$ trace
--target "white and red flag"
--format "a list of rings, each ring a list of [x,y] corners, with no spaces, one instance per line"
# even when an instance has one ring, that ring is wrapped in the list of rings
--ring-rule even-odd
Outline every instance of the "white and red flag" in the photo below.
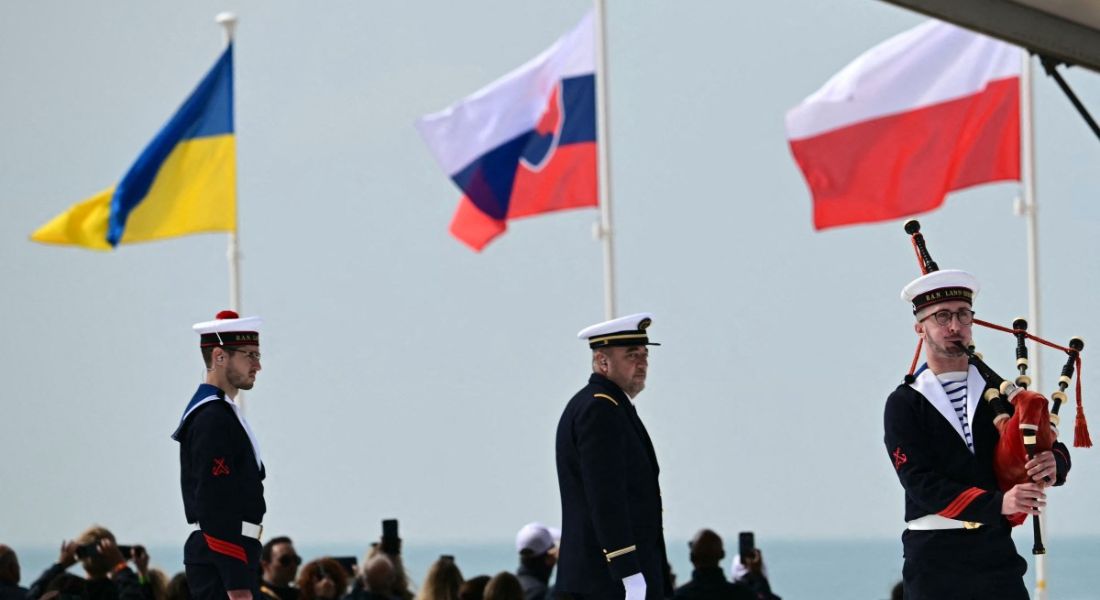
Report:
[[[786,129],[792,152],[813,194],[815,229],[888,220],[929,211],[941,205],[946,193],[986,182],[1020,179],[1020,76],[1022,65],[1022,49],[940,21],[930,21],[896,36],[865,52],[833,77],[824,86],[786,114]]]

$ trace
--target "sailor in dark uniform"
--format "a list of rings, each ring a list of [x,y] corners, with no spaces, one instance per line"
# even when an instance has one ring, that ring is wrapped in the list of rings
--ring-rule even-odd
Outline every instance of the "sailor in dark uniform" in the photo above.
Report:
[[[556,590],[578,600],[600,599],[655,600],[671,595],[671,581],[666,580],[667,560],[663,535],[662,506],[658,477],[659,470],[652,442],[632,402],[644,388],[648,366],[649,340],[646,331],[652,315],[642,313],[605,322],[583,329],[577,336],[588,341],[592,351],[592,374],[588,383],[568,403],[559,422],[556,437],[556,459],[563,514]]]
[[[258,335],[261,320],[257,317],[240,318],[234,311],[221,311],[213,321],[196,324],[193,328],[200,336],[200,345],[207,372],[205,383],[201,384],[184,411],[179,427],[172,437],[180,443],[181,483],[186,520],[196,528],[185,543],[184,558],[187,579],[193,599],[199,600],[258,600],[262,521],[266,509],[263,493],[264,468],[256,438],[235,401],[239,391],[251,389],[261,368]]]
[[[1064,444],[1055,443],[1053,451],[1041,452],[1025,466],[1034,482],[1017,485],[1005,493],[999,489],[992,462],[999,435],[989,403],[980,400],[987,383],[956,343],[971,344],[972,302],[980,286],[971,274],[956,270],[934,270],[907,285],[901,296],[913,306],[916,333],[921,337],[927,362],[888,397],[884,417],[886,451],[905,492],[904,572],[904,595],[907,600],[997,599],[1002,600],[1029,598],[1022,578],[1028,564],[1016,551],[1005,515],[1038,513],[1045,502],[1044,477],[1061,486],[1070,466],[1069,453]]]

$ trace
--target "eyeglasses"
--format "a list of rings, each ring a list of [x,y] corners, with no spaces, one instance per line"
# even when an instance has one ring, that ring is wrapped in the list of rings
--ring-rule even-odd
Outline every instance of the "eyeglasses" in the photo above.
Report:
[[[261,360],[261,353],[253,351],[247,351],[235,348],[227,348],[226,350],[230,352],[234,352],[243,354],[253,362],[258,364]]]
[[[954,312],[946,310],[940,310],[926,317],[921,321],[934,317],[937,323],[942,326],[947,326],[951,321],[953,317],[957,318],[960,325],[971,325],[975,312],[964,308]]]
[[[284,555],[279,558],[278,562],[280,565],[285,567],[295,565],[300,565],[302,561],[301,557],[297,555]]]

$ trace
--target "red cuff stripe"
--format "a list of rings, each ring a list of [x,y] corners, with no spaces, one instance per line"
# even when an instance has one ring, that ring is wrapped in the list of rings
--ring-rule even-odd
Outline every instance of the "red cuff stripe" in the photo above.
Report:
[[[969,505],[976,497],[982,493],[982,490],[972,487],[959,494],[954,501],[938,514],[949,518],[953,518],[959,515],[965,507]]]
[[[1053,451],[1062,457],[1063,461],[1068,463],[1069,461],[1068,457],[1059,449],[1054,447]]]
[[[238,559],[247,564],[247,556],[243,547],[239,545],[215,538],[203,532],[203,535],[209,548],[214,552],[229,556]]]
[[[948,506],[941,514],[950,518],[954,518],[961,514],[961,512],[969,506],[973,500],[985,493],[985,490],[976,487],[972,487],[960,494],[951,505]],[[950,511],[950,515],[946,514]]]
[[[955,518],[974,500],[986,491],[975,487],[971,487],[961,493],[943,510],[938,513],[941,516],[948,518]]]

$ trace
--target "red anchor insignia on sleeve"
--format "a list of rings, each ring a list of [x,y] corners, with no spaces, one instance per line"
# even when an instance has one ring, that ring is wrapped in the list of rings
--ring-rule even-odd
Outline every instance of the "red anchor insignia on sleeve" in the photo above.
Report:
[[[900,471],[900,467],[907,462],[907,457],[901,450],[900,446],[898,446],[893,454],[894,460],[895,469]]]
[[[214,464],[211,472],[214,477],[224,476],[230,474],[230,470],[226,463],[225,458],[213,458]]]

